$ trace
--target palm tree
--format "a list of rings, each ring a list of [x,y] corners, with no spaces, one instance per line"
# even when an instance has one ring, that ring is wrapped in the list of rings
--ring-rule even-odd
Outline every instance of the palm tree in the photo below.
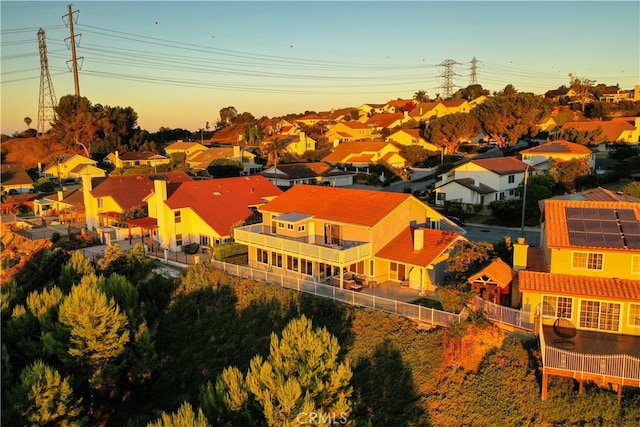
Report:
[[[27,130],[28,129],[30,128],[30,124],[32,123],[32,119],[28,116],[23,119],[27,126]]]
[[[267,155],[268,163],[276,167],[277,168],[278,163],[279,159],[284,153],[286,148],[284,141],[278,138],[276,138],[271,141],[265,144],[263,153]]]
[[[419,103],[423,103],[428,101],[429,98],[425,90],[420,90],[415,93],[413,98]]]

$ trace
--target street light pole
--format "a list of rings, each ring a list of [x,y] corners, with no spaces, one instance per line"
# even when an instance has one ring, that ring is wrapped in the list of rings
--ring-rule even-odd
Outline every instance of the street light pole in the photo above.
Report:
[[[521,223],[521,230],[520,237],[524,238],[524,229],[525,215],[526,197],[528,178],[529,164],[527,164],[525,171],[523,190],[522,206]]]

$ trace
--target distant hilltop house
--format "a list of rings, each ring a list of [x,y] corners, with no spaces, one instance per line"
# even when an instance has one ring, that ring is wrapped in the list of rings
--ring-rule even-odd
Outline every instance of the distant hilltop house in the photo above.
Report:
[[[640,85],[635,85],[634,89],[629,90],[625,90],[621,89],[617,86],[606,87],[599,98],[600,102],[617,103],[624,101],[630,101],[634,102],[640,100]]]
[[[131,151],[120,154],[118,150],[113,153],[111,153],[106,156],[103,161],[111,164],[118,168],[128,168],[138,166],[156,167],[164,164],[168,164],[172,161],[168,157],[149,151]]]
[[[165,153],[169,156],[176,153],[181,153],[188,157],[190,155],[198,151],[202,151],[208,149],[205,145],[195,142],[186,142],[179,140],[169,145],[164,148]]]
[[[52,179],[69,180],[80,180],[83,176],[98,177],[102,177],[106,175],[105,171],[97,167],[98,162],[94,160],[78,154],[65,154],[53,160],[40,171],[40,176]]]
[[[640,141],[640,117],[618,117],[610,120],[594,121],[581,121],[567,122],[562,126],[561,131],[573,128],[580,131],[595,131],[600,129],[606,143],[614,143],[619,142],[623,143],[636,144]]]
[[[371,140],[373,136],[373,129],[364,123],[354,120],[349,121],[344,121],[337,123],[329,128],[325,134],[327,140],[331,142],[334,146],[342,142],[358,141]]]
[[[273,166],[263,171],[261,175],[268,179],[272,183],[280,187],[292,187],[298,184],[325,185],[334,187],[349,186],[354,184],[356,174],[353,172],[344,171],[325,162],[315,162],[311,163],[299,163],[279,164],[277,167]]]
[[[0,166],[0,180],[1,188],[3,193],[12,194],[30,193],[34,188],[34,182],[22,165],[15,163],[2,163]]]
[[[316,149],[317,142],[311,137],[307,136],[305,132],[300,131],[295,134],[275,134],[267,137],[262,141],[262,145],[268,144],[278,139],[282,144],[284,146],[285,152],[296,155],[301,156],[307,151],[312,151]]]
[[[537,169],[513,157],[500,157],[496,158],[478,159],[466,162],[458,166],[447,173],[441,176],[441,182],[437,184],[435,190],[436,198],[435,202],[436,206],[442,206],[447,202],[453,202],[471,205],[480,205],[483,211],[487,213],[489,204],[493,201],[515,199],[521,197],[517,192],[518,186],[523,182],[525,175],[537,173]]]
[[[261,164],[256,163],[256,155],[252,152],[239,145],[214,147],[196,151],[187,156],[186,163],[192,168],[196,170],[206,170],[214,161],[223,159],[240,162],[243,166],[243,174],[248,175],[260,172],[263,169]]]
[[[405,113],[392,113],[374,114],[364,123],[372,129],[372,137],[380,137],[383,130],[387,129],[388,133],[393,129],[399,128],[402,124],[406,123],[409,119],[408,113],[404,112]]]
[[[596,156],[595,152],[586,146],[574,143],[564,140],[554,140],[538,146],[527,149],[521,151],[522,161],[536,167],[541,171],[549,171],[551,161],[561,162],[576,159],[584,159],[589,165],[592,172],[595,168],[595,164]]]
[[[426,141],[422,136],[419,129],[399,129],[388,136],[386,140],[390,142],[394,142],[401,145],[406,146],[420,146],[428,151],[441,152],[441,147],[437,146]]]
[[[322,160],[325,162],[335,164],[350,164],[354,166],[365,166],[382,162],[386,162],[390,167],[399,168],[405,167],[408,163],[406,159],[400,154],[400,148],[390,142],[374,141],[352,141],[342,143],[333,149],[333,151]]]

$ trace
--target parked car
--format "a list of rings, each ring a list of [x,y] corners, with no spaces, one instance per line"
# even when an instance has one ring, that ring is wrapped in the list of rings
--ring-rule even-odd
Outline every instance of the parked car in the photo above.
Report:
[[[464,226],[465,224],[464,220],[458,217],[452,216],[447,216],[447,218],[459,226]]]

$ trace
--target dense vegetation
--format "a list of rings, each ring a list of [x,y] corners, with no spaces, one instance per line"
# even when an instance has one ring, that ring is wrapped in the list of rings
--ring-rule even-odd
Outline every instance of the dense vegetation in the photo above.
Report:
[[[340,408],[349,413],[350,425],[638,425],[640,421],[640,392],[626,388],[621,405],[613,392],[590,385],[585,395],[578,395],[571,379],[552,379],[549,402],[541,402],[534,337],[514,334],[508,336],[480,321],[448,329],[423,330],[407,319],[379,311],[355,308],[258,282],[230,277],[205,263],[186,268],[179,279],[171,281],[153,272],[154,264],[144,257],[140,247],[128,254],[116,248],[108,251],[104,259],[96,265],[78,253],[71,256],[58,248],[46,248],[14,280],[2,287],[2,425],[97,425],[169,425],[182,422],[192,425],[267,425],[274,415],[268,409],[267,389],[279,390],[289,397],[289,408]],[[317,343],[313,359],[295,353],[296,336]],[[313,388],[303,374],[310,371],[322,388]],[[286,364],[293,360],[301,369],[294,373]],[[311,388],[324,391],[304,397]]]

